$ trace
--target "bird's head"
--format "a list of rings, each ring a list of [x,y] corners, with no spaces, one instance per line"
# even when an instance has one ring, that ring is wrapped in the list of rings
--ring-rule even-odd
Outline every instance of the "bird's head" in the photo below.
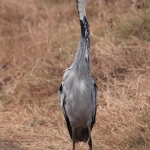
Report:
[[[76,0],[77,4],[77,6],[79,13],[80,19],[82,20],[84,16],[86,16],[85,10],[86,4],[87,4],[89,0]]]
[[[79,5],[81,3],[86,5],[89,0],[76,0],[76,1]]]
[[[78,2],[83,2],[87,3],[89,0],[75,0]]]

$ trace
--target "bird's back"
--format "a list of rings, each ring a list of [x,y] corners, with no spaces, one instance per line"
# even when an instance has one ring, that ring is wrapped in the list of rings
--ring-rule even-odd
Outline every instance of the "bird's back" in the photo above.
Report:
[[[67,76],[65,77],[64,84],[64,89],[63,89],[66,95],[65,101],[66,105],[65,106],[66,112],[69,118],[71,124],[73,128],[80,127],[85,127],[87,126],[87,122],[90,118],[92,113],[92,111],[94,108],[94,107],[91,102],[91,97],[93,86],[92,79],[89,77],[80,76],[74,71],[76,70],[68,70],[68,72],[66,72]]]
[[[71,127],[75,129],[74,137],[75,135],[76,142],[81,141],[87,142],[89,135],[87,127],[87,123],[90,119],[92,116],[92,112],[94,111],[95,107],[92,102],[92,96],[93,84],[91,76],[87,77],[80,75],[73,69],[69,69],[65,72],[64,76],[63,91],[66,96],[65,97],[65,109],[67,116],[68,116]]]

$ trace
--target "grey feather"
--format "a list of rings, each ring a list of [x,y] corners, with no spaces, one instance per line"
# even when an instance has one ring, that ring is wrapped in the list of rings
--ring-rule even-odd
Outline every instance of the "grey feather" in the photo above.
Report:
[[[77,6],[79,14],[80,18],[81,32],[81,37],[76,55],[74,61],[71,66],[67,69],[66,70],[63,77],[63,81],[60,86],[59,90],[61,103],[62,110],[64,115],[70,136],[73,142],[73,150],[75,149],[75,142],[81,142],[81,141],[85,142],[89,139],[88,145],[89,143],[90,150],[92,149],[91,131],[95,122],[96,118],[97,95],[97,88],[96,84],[93,80],[91,73],[90,51],[90,31],[88,21],[86,15],[84,17],[84,9],[82,12],[82,8],[81,3],[84,7],[86,4],[87,0],[77,0]]]

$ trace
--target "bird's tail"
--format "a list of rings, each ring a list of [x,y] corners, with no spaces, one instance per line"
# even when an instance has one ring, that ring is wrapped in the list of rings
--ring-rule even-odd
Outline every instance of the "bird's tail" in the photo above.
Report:
[[[74,133],[75,135],[74,134],[75,138],[76,143],[77,142],[82,142],[80,141],[86,142],[87,141],[89,137],[89,133],[88,128],[76,128]]]

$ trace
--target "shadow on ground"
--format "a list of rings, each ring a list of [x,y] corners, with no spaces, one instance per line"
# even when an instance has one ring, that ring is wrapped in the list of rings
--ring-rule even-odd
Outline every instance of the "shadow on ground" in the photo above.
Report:
[[[11,141],[4,141],[0,139],[0,150],[25,150],[25,149],[18,147],[21,145],[19,143],[15,143]]]

